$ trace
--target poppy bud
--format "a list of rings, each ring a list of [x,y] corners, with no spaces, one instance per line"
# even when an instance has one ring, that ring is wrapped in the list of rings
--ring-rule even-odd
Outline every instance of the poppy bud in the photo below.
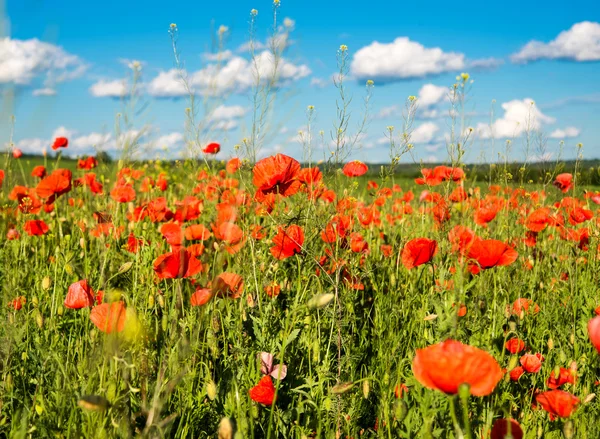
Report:
[[[552,338],[549,338],[547,344],[549,350],[552,350],[554,347],[554,343]]]
[[[168,327],[168,319],[166,315],[163,315],[161,323],[162,330],[165,332],[167,331]]]
[[[336,296],[332,293],[328,293],[324,294],[319,294],[310,299],[307,304],[309,308],[322,308],[328,305],[335,297]]]
[[[518,366],[519,358],[516,356],[511,356],[507,369],[509,371],[513,370],[514,368]]]
[[[42,283],[42,287],[44,290],[48,290],[51,286],[52,282],[50,277],[47,276],[43,278]]]
[[[334,394],[341,394],[346,393],[352,389],[355,383],[351,382],[345,382],[343,383],[339,383],[332,387],[331,389],[331,393]]]
[[[563,433],[565,438],[568,439],[572,439],[574,436],[574,427],[573,422],[569,419],[564,423],[563,428]]]
[[[220,321],[218,317],[214,317],[212,320],[212,327],[215,333],[218,333],[221,329]]]
[[[34,307],[38,307],[39,303],[39,299],[36,297],[38,296],[34,296],[31,300],[31,302]]]
[[[576,334],[572,333],[571,332],[569,340],[572,345],[576,344],[575,343],[575,335]]]
[[[234,437],[234,428],[232,423],[230,419],[225,417],[222,419],[219,424],[218,431],[218,439],[233,439]]]
[[[36,314],[35,318],[37,326],[41,329],[43,328],[44,323],[44,319],[41,313],[38,311]]]
[[[596,394],[594,393],[590,393],[592,394],[587,395],[585,399],[583,400],[583,404],[587,404],[591,402],[591,401],[595,399]]]
[[[370,392],[370,389],[369,380],[364,380],[362,384],[362,388],[363,396],[367,400]]]
[[[206,386],[207,395],[210,400],[212,401],[216,398],[217,394],[217,387],[213,380],[209,380]]]
[[[59,305],[57,309],[57,314],[58,316],[62,316],[64,312],[64,309],[62,305]]]
[[[165,307],[164,296],[161,294],[159,294],[158,297],[158,303],[161,308],[163,308]]]
[[[85,249],[85,240],[84,238],[80,238],[79,244],[82,249]]]
[[[405,418],[408,413],[408,407],[406,403],[403,399],[396,399],[393,404],[393,413],[395,418],[398,422],[402,422]]]
[[[459,397],[464,400],[468,400],[469,397],[471,393],[470,390],[470,385],[466,383],[462,383],[464,384],[459,385],[458,390]]]
[[[72,275],[73,273],[73,269],[71,265],[67,263],[66,265],[65,263],[64,269],[67,274]]]
[[[148,296],[148,308],[153,308],[155,304],[155,298],[153,293],[150,293]]]
[[[5,378],[4,383],[4,390],[7,392],[11,392],[13,388],[13,381],[12,374],[8,373]]]

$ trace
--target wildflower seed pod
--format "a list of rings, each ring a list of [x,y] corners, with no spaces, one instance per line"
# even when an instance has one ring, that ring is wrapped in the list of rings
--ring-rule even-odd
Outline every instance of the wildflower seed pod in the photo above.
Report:
[[[552,338],[549,338],[547,342],[547,346],[549,350],[555,349],[554,348],[554,343]]]
[[[38,300],[37,296],[33,296],[35,297],[32,297],[31,302],[33,306],[37,308],[39,304],[39,298]]]
[[[576,334],[572,333],[571,332],[569,340],[572,346],[573,345],[575,344],[575,335]]]
[[[509,363],[507,369],[509,371],[513,370],[514,368],[518,366],[519,361],[519,357],[515,355],[514,355],[510,357]]]
[[[207,395],[210,400],[212,401],[216,398],[217,394],[217,387],[213,380],[209,380],[206,386]]]
[[[165,306],[164,296],[161,294],[159,294],[158,297],[158,303],[160,307],[160,308],[164,308]]]
[[[370,386],[368,378],[367,380],[364,380],[362,384],[362,390],[364,399],[368,399],[370,391]]]
[[[50,277],[47,276],[43,278],[42,283],[42,287],[44,290],[48,290],[51,286],[52,285],[52,281]]]
[[[591,393],[587,395],[583,401],[583,403],[584,405],[589,403],[595,399],[596,395],[595,393]]]
[[[226,417],[223,417],[219,424],[218,431],[218,439],[233,439],[234,435],[234,430],[233,425],[230,419]]]
[[[163,331],[166,332],[168,328],[168,319],[166,315],[163,315],[161,322],[161,326]]]
[[[212,328],[215,333],[219,333],[221,329],[221,326],[220,321],[218,317],[214,317],[211,322],[212,322]]]
[[[64,312],[64,309],[62,305],[59,305],[57,309],[57,314],[58,316],[62,316]]]

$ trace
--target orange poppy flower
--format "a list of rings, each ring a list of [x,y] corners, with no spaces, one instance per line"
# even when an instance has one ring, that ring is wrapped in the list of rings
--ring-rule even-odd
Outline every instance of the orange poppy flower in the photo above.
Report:
[[[299,190],[302,184],[297,178],[299,172],[301,168],[300,163],[291,157],[282,154],[278,154],[263,159],[256,163],[253,169],[253,177],[252,181],[257,190],[257,199],[262,200],[267,194],[279,194],[285,197],[293,195]]]
[[[117,202],[122,203],[126,203],[132,201],[136,198],[136,193],[134,189],[131,185],[127,184],[123,184],[121,185],[116,185],[110,193],[111,198]]]
[[[573,413],[580,401],[577,397],[568,392],[561,390],[553,390],[549,391],[543,392],[536,395],[536,402],[541,405],[544,410],[548,412],[551,420],[554,420],[556,417],[567,418]]]
[[[489,240],[477,240],[471,247],[467,257],[472,261],[469,264],[469,269],[471,273],[476,274],[483,270],[499,266],[506,266],[512,264],[517,259],[518,255],[517,251],[505,243],[501,241],[491,239]]]
[[[533,232],[539,232],[543,230],[547,227],[550,222],[550,216],[551,212],[549,208],[539,208],[534,211],[527,217],[525,221],[525,225],[527,229]]]
[[[3,169],[2,171],[0,168],[0,186],[1,188],[5,177],[5,173]]]
[[[123,301],[117,301],[119,302],[107,303],[103,303],[94,307],[90,314],[90,319],[95,326],[101,331],[106,333],[121,332],[124,330],[126,321],[126,309]]]
[[[361,161],[355,160],[344,165],[342,170],[344,174],[349,177],[356,177],[364,175],[368,170],[368,166]]]
[[[509,340],[505,343],[505,347],[511,354],[515,354],[520,352],[525,349],[525,343],[524,341],[517,338],[514,338]]]
[[[67,148],[68,146],[68,139],[65,137],[57,137],[54,141],[54,142],[51,149],[56,150],[60,148]]]
[[[176,223],[166,223],[162,225],[160,230],[163,237],[167,243],[173,247],[177,247],[181,245],[183,240],[183,232],[180,225]]]
[[[203,270],[203,267],[199,260],[194,257],[188,250],[182,247],[180,247],[170,252],[162,255],[155,259],[153,266],[154,271],[160,279],[167,279],[191,277]]]
[[[547,380],[547,384],[548,388],[552,389],[556,389],[566,384],[575,384],[576,370],[560,367],[558,376],[556,376],[554,369]]]
[[[201,287],[196,289],[196,291],[191,295],[190,300],[191,306],[203,306],[211,300],[214,295],[210,288],[203,288]]]
[[[186,240],[192,241],[195,240],[199,240],[203,241],[209,239],[212,233],[202,224],[195,224],[187,227],[184,233]]]
[[[252,400],[256,402],[264,405],[271,406],[275,401],[275,387],[270,376],[267,375],[262,377],[258,384],[249,390],[249,395]]]
[[[234,299],[240,298],[244,288],[244,280],[240,275],[228,272],[224,272],[219,275],[212,284],[212,291],[220,297],[228,297]]]
[[[462,255],[468,254],[473,243],[479,239],[476,235],[474,231],[469,228],[465,226],[457,225],[449,231],[448,235],[448,239],[452,245],[452,252],[458,252]]]
[[[281,227],[280,227],[277,235],[272,240],[274,245],[270,249],[271,254],[276,258],[282,260],[297,254],[301,253],[304,240],[304,233],[302,228],[298,225],[292,224],[285,230]]]
[[[462,384],[469,384],[471,396],[485,396],[491,394],[504,373],[494,358],[488,353],[475,347],[453,340],[448,340],[422,349],[418,349],[412,363],[412,367],[415,378],[424,386],[431,389],[436,389],[448,394],[456,394]]]
[[[538,354],[527,354],[523,355],[520,359],[520,363],[526,372],[531,373],[538,373],[541,369],[543,358],[541,354],[537,353]]]
[[[522,313],[529,313],[533,314],[538,313],[540,309],[538,305],[530,299],[524,298],[519,298],[513,302],[512,306],[510,310],[511,314],[519,316]]]
[[[240,158],[234,157],[227,162],[226,166],[226,170],[229,174],[233,174],[239,170],[242,164],[241,160],[239,159]]]
[[[217,154],[219,153],[221,148],[219,143],[213,142],[214,143],[210,143],[203,148],[202,151],[206,154]]]
[[[46,223],[42,220],[29,220],[25,222],[25,223],[23,228],[25,232],[31,236],[39,236],[44,235],[50,230]]]
[[[97,167],[98,163],[95,157],[90,156],[85,159],[79,159],[78,161],[77,168],[80,169],[86,170],[90,170],[96,167]]]
[[[9,300],[8,306],[16,311],[21,310],[25,303],[26,303],[26,299],[25,296],[20,296],[16,298],[10,301]]]
[[[409,270],[413,268],[427,263],[431,261],[438,250],[437,241],[425,238],[416,238],[406,243],[402,251],[401,256],[402,264]]]
[[[593,345],[600,355],[600,316],[596,316],[588,322],[588,334],[591,341]]]
[[[525,372],[524,368],[521,366],[517,366],[512,369],[509,373],[509,374],[511,381],[518,381],[519,379]]]
[[[492,428],[491,433],[490,439],[523,439],[523,432],[519,424],[516,420],[512,419],[498,419],[494,424]]]
[[[71,309],[79,309],[87,307],[93,307],[95,299],[95,294],[92,288],[88,284],[87,280],[83,279],[70,285],[64,302],[64,306]]]

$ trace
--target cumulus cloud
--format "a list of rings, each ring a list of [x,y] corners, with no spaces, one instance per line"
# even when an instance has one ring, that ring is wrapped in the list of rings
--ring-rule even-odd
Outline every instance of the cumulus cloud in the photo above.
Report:
[[[244,116],[248,111],[248,109],[239,105],[229,106],[221,105],[216,108],[210,113],[210,118],[213,120],[224,120],[240,118]]]
[[[114,80],[110,81],[106,80],[100,80],[92,85],[89,90],[92,96],[98,97],[121,98],[127,94],[127,88],[126,81],[122,80]]]
[[[417,93],[418,98],[417,102],[418,106],[416,117],[420,119],[434,119],[442,116],[442,112],[436,107],[443,102],[448,100],[450,91],[448,87],[434,85],[429,83],[422,86]],[[380,119],[385,119],[401,117],[402,113],[402,109],[397,105],[392,105],[390,106],[382,107],[376,115],[375,118]]]
[[[544,115],[535,105],[534,101],[529,98],[521,100],[513,100],[502,104],[502,109],[505,111],[502,117],[494,121],[492,125],[481,123],[477,125],[477,132],[481,138],[508,138],[517,137],[527,130],[536,130],[540,128],[542,124],[550,124],[555,122],[554,118]]]
[[[570,29],[562,32],[553,40],[547,43],[534,40],[529,42],[518,52],[511,56],[511,61],[515,63],[525,63],[542,59],[563,59],[581,62],[584,61],[596,61],[600,60],[600,23],[585,21],[573,25]]]
[[[203,56],[204,59],[210,62],[219,62],[227,60],[233,57],[233,52],[230,50],[225,50],[220,52],[214,53],[204,53]]]
[[[557,129],[552,132],[549,136],[551,138],[556,139],[560,139],[571,138],[579,136],[580,132],[579,128],[573,127],[568,127],[564,129]]]
[[[425,122],[417,127],[412,131],[410,139],[411,143],[430,143],[433,141],[436,134],[439,130],[439,126],[432,122]]]
[[[371,79],[377,82],[389,82],[412,78],[418,78],[463,69],[465,65],[465,57],[463,53],[445,52],[440,48],[427,48],[418,42],[412,41],[407,37],[398,37],[391,43],[380,43],[376,41],[358,50],[352,60],[350,70],[352,75],[359,80]]]
[[[77,56],[67,52],[61,47],[48,43],[42,42],[37,39],[21,40],[6,37],[0,39],[0,84],[29,85],[38,78],[42,78],[45,88],[49,89],[59,83],[78,78],[86,71],[87,65]]]
[[[426,84],[419,90],[418,97],[418,104],[422,107],[430,107],[448,99],[449,89],[448,87],[437,86],[433,84]]]
[[[499,67],[504,64],[504,60],[502,59],[491,57],[486,58],[471,60],[467,63],[467,68],[475,70],[493,70]]]
[[[69,148],[73,147],[79,151],[84,150],[91,150],[95,148],[101,148],[111,143],[112,136],[107,133],[101,133],[93,132],[86,135],[79,136],[73,139],[70,143]]]
[[[270,80],[276,72],[277,85],[284,86],[308,76],[311,72],[310,68],[304,64],[296,65],[282,58],[276,66],[271,53],[266,50],[256,55],[255,60],[248,60],[239,56],[234,56],[223,65],[211,64],[202,69],[187,75],[188,84],[196,94],[219,96],[229,93],[242,93],[250,89],[256,82],[256,74],[262,82]],[[165,98],[178,98],[188,94],[178,71],[173,69],[161,73],[148,84],[147,91],[151,96]]]
[[[313,87],[319,88],[323,88],[330,84],[330,82],[322,78],[314,77],[312,79],[311,77],[310,85]]]
[[[183,133],[175,132],[159,137],[156,141],[156,145],[157,147],[170,149],[183,143],[184,139]]]

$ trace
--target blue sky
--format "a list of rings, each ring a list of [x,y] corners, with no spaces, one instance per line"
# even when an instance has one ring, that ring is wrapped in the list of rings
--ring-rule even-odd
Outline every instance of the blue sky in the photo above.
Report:
[[[394,125],[398,135],[402,128],[401,111],[408,95],[418,96],[418,109],[412,132],[413,156],[401,160],[445,161],[449,117],[448,90],[462,71],[470,73],[472,81],[466,106],[467,126],[474,128],[466,161],[494,160],[508,138],[512,140],[512,159],[523,159],[526,119],[533,130],[546,135],[545,151],[533,148],[528,159],[556,158],[564,139],[563,157],[572,158],[580,141],[586,158],[600,158],[600,4],[594,1],[546,2],[515,2],[466,4],[398,2],[355,3],[338,1],[282,0],[278,10],[278,39],[286,48],[278,69],[279,86],[262,155],[279,151],[302,159],[298,130],[306,130],[306,106],[315,106],[313,132],[315,161],[327,155],[336,115],[336,99],[340,96],[331,79],[336,69],[336,55],[341,44],[348,45],[349,71],[346,80],[348,94],[353,97],[348,134],[354,134],[362,116],[366,79],[374,80],[368,128],[359,138],[360,147],[352,157],[372,162],[387,161],[390,153],[383,139],[387,126]],[[177,23],[180,56],[199,102],[206,102],[207,114],[200,110],[197,122],[202,121],[202,142],[219,141],[223,145],[222,159],[236,155],[233,146],[251,134],[253,69],[247,52],[240,49],[249,39],[250,10],[256,8],[256,42],[263,44],[270,38],[273,23],[272,2],[263,0],[218,2],[106,0],[98,4],[75,0],[0,0],[0,16],[4,15],[0,44],[0,141],[3,145],[9,138],[8,115],[15,115],[14,144],[30,153],[48,146],[53,136],[63,134],[70,138],[72,155],[91,153],[96,147],[116,153],[124,138],[138,139],[146,157],[161,156],[177,157],[186,149],[185,108],[189,105],[176,70],[168,32],[170,23]],[[140,103],[146,108],[119,137],[114,129],[116,114],[129,104],[119,97],[128,89],[132,70],[128,66],[134,59],[141,63]],[[214,42],[220,26],[226,26],[220,63],[214,60]],[[272,73],[272,58],[259,46],[256,52],[264,72]],[[495,118],[490,128],[491,101],[495,101]],[[316,139],[322,129],[326,141],[324,146]]]

